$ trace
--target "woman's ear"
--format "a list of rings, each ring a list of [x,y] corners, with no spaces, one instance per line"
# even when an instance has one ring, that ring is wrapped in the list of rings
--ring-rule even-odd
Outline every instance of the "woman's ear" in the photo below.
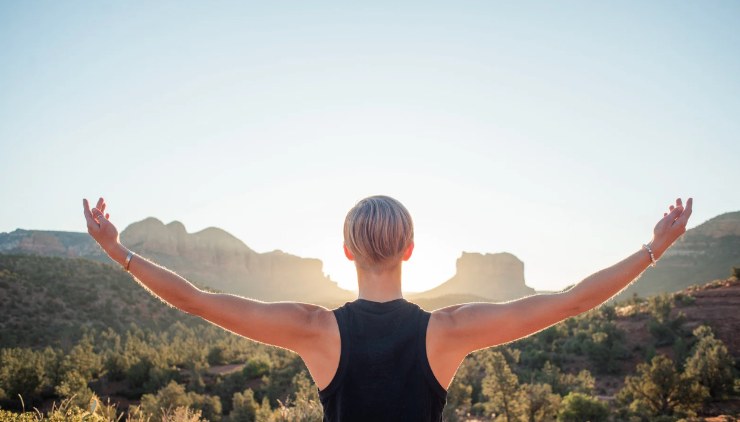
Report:
[[[412,241],[403,255],[403,261],[408,261],[410,258],[413,252],[414,246],[414,242]]]
[[[355,258],[353,254],[346,245],[347,244],[343,244],[344,253],[348,260],[353,261],[355,260]]]

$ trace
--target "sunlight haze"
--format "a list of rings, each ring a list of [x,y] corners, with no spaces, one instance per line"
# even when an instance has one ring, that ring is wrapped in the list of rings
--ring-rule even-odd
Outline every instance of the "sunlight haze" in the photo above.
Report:
[[[0,233],[24,228],[86,232],[81,199],[107,198],[112,221],[120,229],[147,217],[182,222],[190,233],[212,226],[224,229],[260,253],[275,250],[323,260],[325,272],[343,288],[356,289],[354,267],[342,254],[342,225],[347,211],[361,198],[380,193],[398,198],[410,211],[415,223],[416,249],[404,269],[404,290],[427,290],[451,278],[461,252],[511,252],[525,263],[525,283],[538,290],[558,290],[626,257],[651,239],[653,226],[678,196],[696,198],[690,228],[724,212],[740,210],[737,192],[740,121],[740,7],[737,2],[501,3],[299,3],[289,6],[259,2],[103,2],[3,2],[0,11]]]

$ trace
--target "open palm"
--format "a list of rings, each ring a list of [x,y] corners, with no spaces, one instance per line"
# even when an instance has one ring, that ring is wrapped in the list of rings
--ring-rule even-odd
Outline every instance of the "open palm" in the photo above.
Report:
[[[90,209],[87,199],[83,199],[84,214],[87,224],[88,232],[98,243],[104,250],[118,242],[119,238],[119,234],[117,228],[108,220],[109,214],[105,213],[106,204],[102,196],[98,201],[96,208]]]

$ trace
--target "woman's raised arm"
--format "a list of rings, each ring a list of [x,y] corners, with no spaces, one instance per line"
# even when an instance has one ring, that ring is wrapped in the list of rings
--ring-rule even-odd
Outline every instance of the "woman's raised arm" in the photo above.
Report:
[[[199,316],[223,328],[256,341],[285,348],[297,352],[302,355],[313,353],[317,339],[333,333],[338,336],[338,329],[329,310],[315,305],[292,302],[268,303],[229,294],[207,292],[199,289],[181,276],[138,255],[133,255],[127,269],[143,287],[170,305],[190,314]],[[83,199],[84,212],[89,233],[113,260],[124,266],[130,251],[120,243],[118,231],[105,212],[106,204],[103,198],[99,198],[96,208],[90,209],[87,199]]]
[[[655,227],[652,241],[646,247],[641,247],[620,262],[594,273],[566,291],[552,294],[538,294],[505,303],[471,303],[444,308],[433,312],[429,325],[429,334],[427,342],[430,363],[441,382],[450,379],[462,359],[470,352],[510,342],[530,335],[568,318],[592,309],[617,294],[632,282],[653,262],[651,255],[657,260],[686,230],[687,223],[692,211],[692,198],[688,199],[685,208],[680,198],[669,209]]]

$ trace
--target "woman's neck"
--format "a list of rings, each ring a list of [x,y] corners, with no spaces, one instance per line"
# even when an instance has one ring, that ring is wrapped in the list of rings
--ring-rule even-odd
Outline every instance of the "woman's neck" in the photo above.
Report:
[[[358,283],[359,293],[358,298],[378,302],[385,302],[401,298],[403,297],[401,286],[401,264],[382,271],[375,271],[367,270],[357,266]]]

